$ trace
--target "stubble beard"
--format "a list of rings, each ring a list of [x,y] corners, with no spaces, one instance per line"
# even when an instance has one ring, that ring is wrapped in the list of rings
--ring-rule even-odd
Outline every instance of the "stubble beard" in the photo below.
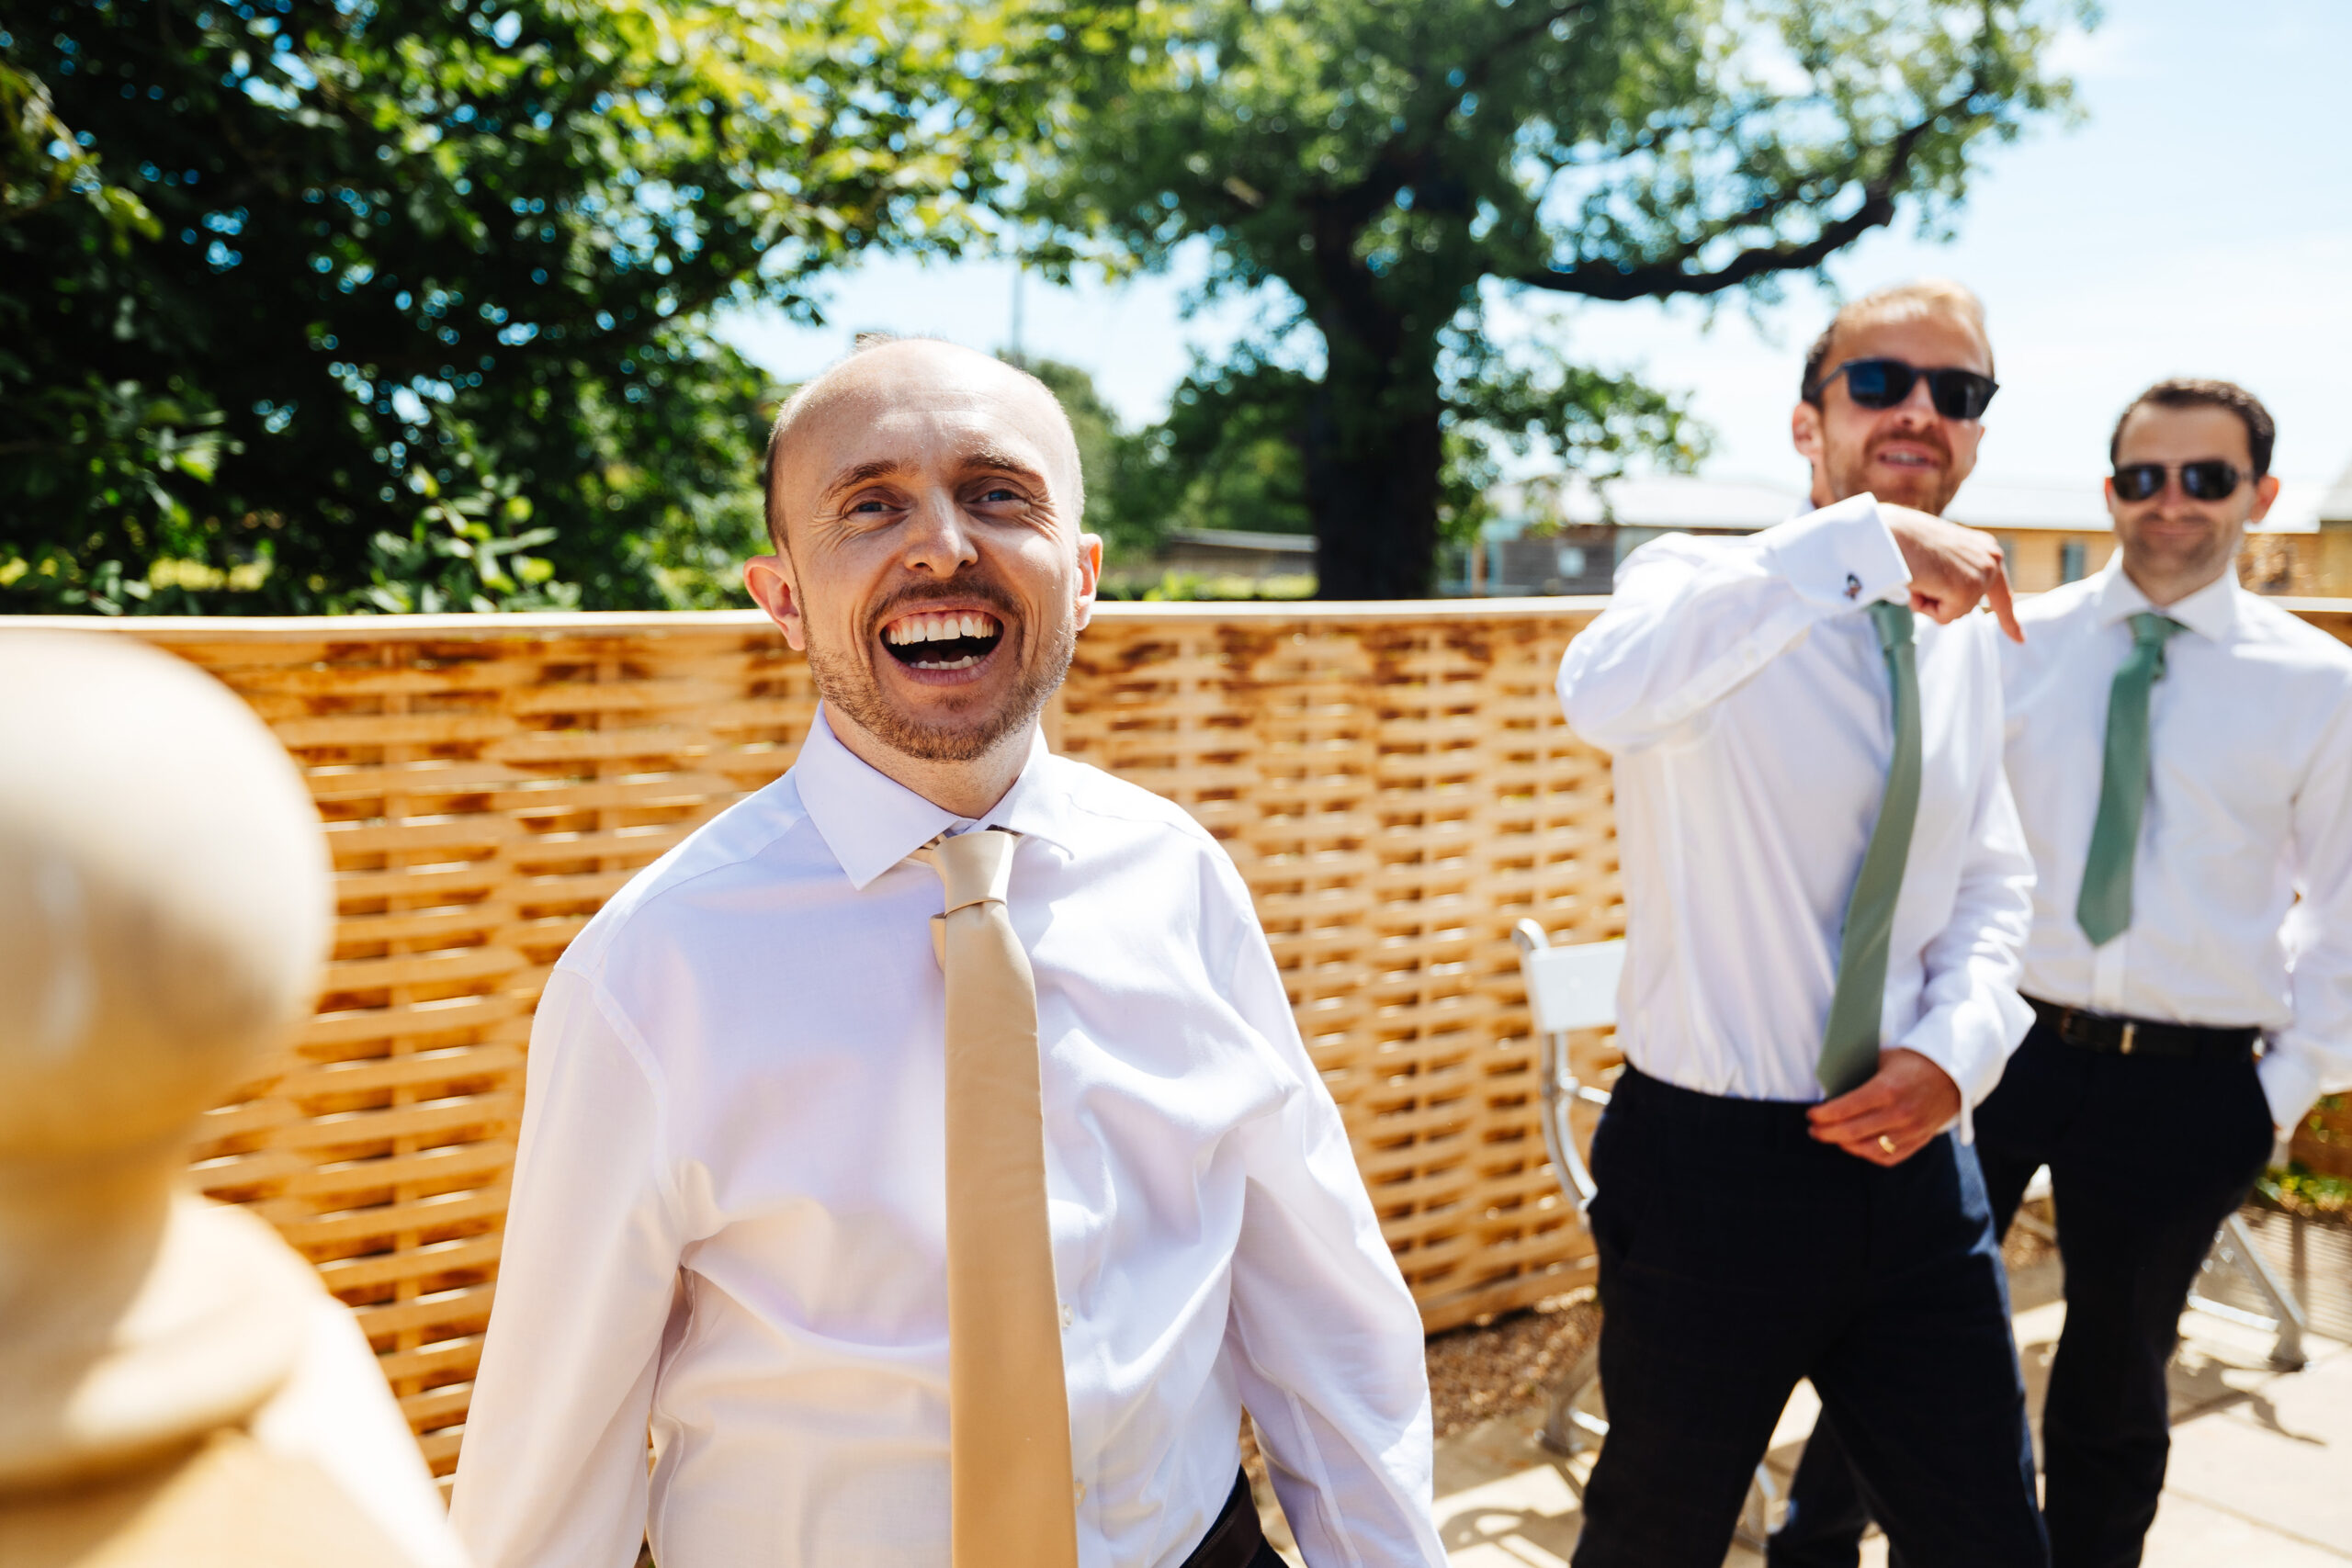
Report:
[[[2166,583],[2211,581],[2229,570],[2246,534],[2244,525],[2220,530],[2195,543],[2154,542],[2141,534],[2137,539],[2121,539],[2125,566],[2134,569],[2134,575]]]
[[[1074,617],[1066,614],[1045,630],[1041,646],[1001,701],[992,710],[940,720],[922,719],[899,708],[885,695],[867,661],[872,653],[827,646],[812,634],[806,654],[820,697],[888,748],[920,761],[954,763],[976,761],[1032,724],[1064,680],[1074,657],[1076,629]]]
[[[1874,487],[1868,476],[1875,446],[1866,446],[1830,471],[1834,498],[1841,501],[1858,493],[1873,493],[1881,502],[1908,506],[1940,517],[1961,486],[1954,475],[1956,463],[1949,443],[1917,433],[1907,433],[1886,439],[1908,439],[1939,446],[1944,465],[1938,470],[1918,470],[1917,480],[1905,486],[1902,493],[1889,493]]]

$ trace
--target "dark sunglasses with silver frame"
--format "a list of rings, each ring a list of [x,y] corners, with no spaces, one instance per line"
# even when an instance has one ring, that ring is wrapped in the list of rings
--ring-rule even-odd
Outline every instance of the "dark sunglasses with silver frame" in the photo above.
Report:
[[[1922,368],[1894,358],[1865,358],[1845,362],[1815,383],[1809,395],[1816,402],[1828,384],[1843,376],[1850,399],[1860,407],[1874,410],[1894,407],[1905,400],[1920,378],[1928,381],[1931,402],[1939,415],[1955,420],[1980,419],[1999,387],[1991,377],[1958,367]]]
[[[2233,495],[2241,484],[2253,477],[2224,459],[2206,459],[2179,464],[2177,469],[2163,463],[2120,464],[2114,468],[2112,481],[2117,498],[2129,502],[2145,502],[2163,492],[2169,473],[2178,471],[2182,491],[2192,500],[2215,502]]]

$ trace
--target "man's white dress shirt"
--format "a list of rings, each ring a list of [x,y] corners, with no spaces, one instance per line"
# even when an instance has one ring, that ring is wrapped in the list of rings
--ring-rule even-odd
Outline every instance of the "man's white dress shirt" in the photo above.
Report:
[[[2022,989],[2050,1001],[2131,1018],[2211,1026],[2258,1026],[2268,1041],[2258,1072],[2277,1125],[2291,1129],[2322,1090],[2352,1085],[2352,649],[2241,588],[2232,572],[2161,611],[2188,628],[2170,637],[2150,702],[2151,778],[2132,870],[2132,925],[2095,950],[2075,918],[2100,788],[2109,686],[2132,643],[2129,616],[2155,608],[2122,570],[2119,556],[2099,574],[2030,600],[2020,611],[2029,641],[2002,650],[2007,705],[2007,766],[2039,877]]]
[[[1847,904],[1880,810],[1894,745],[1891,676],[1867,606],[1907,600],[1908,570],[1872,499],[1863,495],[1739,538],[1661,537],[1637,549],[1619,570],[1610,608],[1570,642],[1557,678],[1566,717],[1577,735],[1613,753],[1620,856],[1629,908],[1629,958],[1621,985],[1617,1043],[1643,1073],[1690,1089],[1742,1099],[1819,1101],[1815,1071],[1833,989]],[[1973,1135],[1968,1111],[1992,1090],[2031,1016],[2015,990],[2032,873],[2002,770],[1999,668],[1984,616],[1945,626],[1914,616],[1924,754],[1919,807],[1894,917],[1883,1014],[1883,1042],[1917,1051],[1950,1074],[1962,1094],[1962,1136]]]
[[[522,1141],[496,1303],[465,1437],[453,1517],[481,1568],[628,1568],[646,1527],[663,1568],[840,1568],[948,1562],[948,1348],[944,1288],[943,984],[929,929],[944,900],[938,874],[907,855],[960,821],[854,758],[820,718],[789,773],[719,816],[628,885],[576,940],[556,968],[533,1032]],[[1430,1422],[1419,1319],[1369,1207],[1338,1111],[1304,1049],[1244,885],[1216,842],[1174,806],[1037,744],[1013,789],[981,822],[1020,833],[1008,908],[1036,976],[1050,1229],[1062,1314],[1080,1562],[1091,1568],[1176,1564],[1196,1545],[1232,1489],[1246,1404],[1306,1557],[1319,1568],[1440,1562],[1430,1516]]]

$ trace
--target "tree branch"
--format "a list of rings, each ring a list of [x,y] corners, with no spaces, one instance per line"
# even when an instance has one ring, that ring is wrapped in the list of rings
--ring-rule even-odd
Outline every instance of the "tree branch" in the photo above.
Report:
[[[1566,0],[1549,9],[1531,13],[1523,24],[1502,34],[1460,66],[1465,78],[1438,112],[1392,135],[1375,152],[1363,178],[1341,189],[1319,195],[1309,204],[1354,231],[1360,229],[1405,188],[1423,182],[1434,163],[1434,142],[1466,97],[1481,91],[1498,63],[1559,21],[1591,10],[1593,0]]]
[[[1644,265],[1626,266],[1605,261],[1587,261],[1569,267],[1505,275],[1510,281],[1534,288],[1610,301],[1719,293],[1766,274],[1813,268],[1872,228],[1887,226],[1896,214],[1895,198],[1919,141],[1939,121],[1957,114],[1978,90],[1972,82],[1956,97],[1908,126],[1888,145],[1888,164],[1877,178],[1865,184],[1863,201],[1852,214],[1826,224],[1811,240],[1747,247],[1713,270],[1694,273],[1685,269],[1710,243],[1738,228],[1770,218],[1791,204],[1787,197],[1761,203],[1714,226],[1713,231],[1676,248],[1670,255]]]

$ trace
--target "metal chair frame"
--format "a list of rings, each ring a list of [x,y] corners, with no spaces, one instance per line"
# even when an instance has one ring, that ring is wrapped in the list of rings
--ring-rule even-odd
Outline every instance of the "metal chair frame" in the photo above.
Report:
[[[1598,1190],[1569,1119],[1575,1107],[1606,1108],[1609,1091],[1579,1081],[1574,1071],[1568,1047],[1569,1031],[1612,1026],[1616,1020],[1615,992],[1626,949],[1623,940],[1554,948],[1541,924],[1522,918],[1513,929],[1539,1043],[1539,1083],[1543,1133],[1552,1165],[1581,1224],[1589,1227],[1589,1209]],[[1551,1452],[1568,1458],[1600,1446],[1609,1429],[1600,1384],[1597,1350],[1589,1350],[1564,1380],[1548,1414],[1539,1441]],[[1780,1507],[1780,1491],[1765,1464],[1758,1465],[1734,1533],[1740,1543],[1761,1551]]]
[[[2233,1271],[2270,1304],[2270,1315],[2246,1311],[2210,1298],[2192,1286],[2188,1307],[2275,1336],[2270,1359],[2272,1367],[2288,1371],[2301,1371],[2308,1362],[2301,1337],[2310,1325],[2301,1303],[2262,1253],[2242,1214],[2233,1213],[2223,1224],[2199,1272],[2200,1282]]]
[[[2274,1337],[2269,1364],[2281,1371],[2300,1371],[2309,1361],[2302,1341],[2309,1325],[2303,1305],[2262,1252],[2243,1215],[2233,1213],[2219,1229],[2185,1304],[2188,1308]],[[2269,1313],[2252,1312],[2207,1295],[2201,1286],[2233,1275],[2268,1304]],[[2021,1208],[2014,1222],[2053,1245],[2057,1239],[2057,1224]],[[2036,1173],[2026,1192],[2027,1202],[2052,1195],[2047,1168]]]

